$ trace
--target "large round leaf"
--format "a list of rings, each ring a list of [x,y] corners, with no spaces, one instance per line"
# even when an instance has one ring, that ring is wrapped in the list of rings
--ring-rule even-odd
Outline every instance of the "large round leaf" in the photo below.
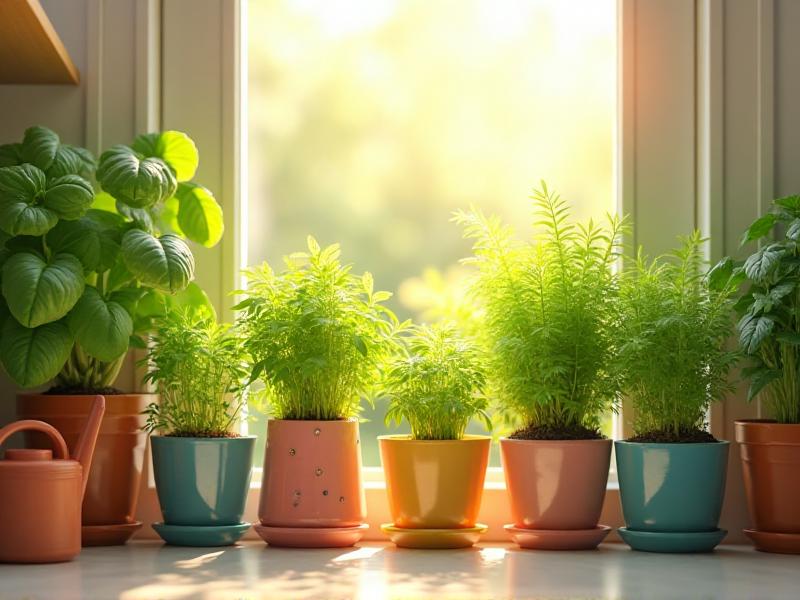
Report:
[[[94,191],[90,183],[78,175],[70,174],[49,181],[41,204],[50,209],[63,219],[72,220],[80,218],[93,203]]]
[[[83,268],[78,259],[69,254],[57,254],[48,262],[37,255],[29,252],[20,252],[7,259],[2,269],[2,291],[12,315],[23,325],[31,328],[60,319],[69,312],[81,296],[85,285]]]
[[[22,164],[21,151],[22,145],[18,143],[12,143],[10,144],[6,144],[0,145],[0,167],[15,166]]]
[[[178,182],[189,181],[194,175],[199,163],[199,156],[197,148],[192,139],[182,132],[178,131],[166,131],[159,133],[144,134],[137,137],[132,144],[133,149],[144,156],[161,158],[172,170]]]
[[[96,176],[102,188],[118,200],[134,208],[147,208],[173,195],[177,184],[172,171],[160,158],[144,157],[125,145],[116,145],[101,155]]]
[[[176,194],[179,201],[177,220],[181,231],[190,239],[207,247],[212,247],[220,241],[224,230],[222,209],[209,190],[199,185],[188,183],[183,183],[178,186]]]
[[[9,316],[5,321],[2,330],[2,344],[0,344],[0,361],[8,374],[17,384],[25,388],[35,387],[44,384],[56,376],[63,367],[69,356],[73,345],[73,337],[67,325],[60,321],[31,328],[25,327]]]
[[[73,221],[60,221],[53,229],[49,231],[46,238],[49,248],[55,252],[63,252],[71,254],[78,258],[87,271],[103,272],[111,268],[115,263],[120,250],[121,238],[121,228],[125,221],[119,214],[94,209],[90,209],[83,218]]]
[[[174,293],[184,289],[194,277],[194,258],[187,244],[177,236],[169,234],[157,238],[144,231],[134,229],[127,232],[122,238],[122,257],[129,271],[140,281],[155,288]]]
[[[39,204],[45,193],[46,180],[44,172],[29,163],[23,165],[0,168],[0,226],[8,235],[42,235],[54,226],[58,220],[58,215],[53,211]]]
[[[22,144],[21,155],[23,162],[32,164],[44,171],[47,171],[53,163],[60,144],[59,136],[47,127],[35,126],[27,129],[25,132]]]
[[[57,150],[53,162],[46,173],[48,178],[54,178],[72,174],[87,177],[94,171],[95,165],[94,158],[91,153],[84,149],[75,147],[69,145],[61,144]]]
[[[130,337],[133,332],[133,322],[129,313],[117,302],[105,300],[93,286],[87,286],[83,294],[70,313],[68,319],[69,326],[77,341],[88,354],[103,361],[109,362],[117,358],[127,351]]]

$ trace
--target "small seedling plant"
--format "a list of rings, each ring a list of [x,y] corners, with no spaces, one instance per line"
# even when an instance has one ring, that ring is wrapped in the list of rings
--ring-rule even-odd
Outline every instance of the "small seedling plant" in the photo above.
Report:
[[[487,400],[484,394],[486,380],[481,353],[476,345],[461,338],[452,326],[444,325],[429,326],[419,325],[409,329],[399,352],[390,363],[386,373],[385,389],[389,403],[385,423],[407,421],[411,428],[411,438],[419,440],[458,440],[463,438],[467,426],[474,417],[483,422],[488,430],[493,426],[487,412]]]
[[[703,255],[705,240],[698,231],[682,240],[682,245],[671,253],[648,261],[640,248],[635,262],[623,275],[619,297],[620,315],[617,332],[619,347],[616,364],[623,394],[631,400],[634,411],[633,427],[635,436],[631,441],[654,442],[697,442],[716,441],[704,428],[709,405],[732,390],[729,374],[739,355],[726,347],[733,332],[732,306],[737,283],[731,272],[722,267],[709,271]]]
[[[616,314],[617,280],[611,269],[619,257],[625,223],[616,216],[609,216],[605,227],[592,222],[580,224],[571,221],[569,205],[543,183],[541,189],[533,192],[532,200],[537,232],[531,241],[519,241],[511,228],[475,209],[456,213],[454,220],[463,226],[465,236],[473,241],[473,257],[466,260],[476,270],[471,290],[484,311],[484,329],[492,393],[499,399],[498,410],[513,424],[522,428],[511,437],[547,439],[598,438],[599,416],[614,406],[618,385],[609,368],[616,349],[611,327]]]
[[[388,291],[374,291],[372,275],[367,272],[360,276],[353,274],[350,266],[340,263],[340,250],[337,244],[322,248],[313,237],[308,237],[308,252],[295,253],[285,258],[285,270],[277,273],[266,263],[247,272],[248,286],[242,293],[244,299],[236,308],[239,312],[238,321],[245,337],[245,345],[251,360],[251,381],[263,381],[264,387],[260,394],[271,414],[278,419],[307,420],[335,420],[353,418],[359,413],[361,396],[374,400],[380,369],[396,345],[396,334],[402,327],[393,312],[382,303],[392,297]]]
[[[244,403],[244,383],[248,376],[243,341],[236,331],[227,325],[217,323],[214,317],[195,311],[174,311],[160,321],[143,365],[149,368],[144,380],[154,385],[160,396],[160,402],[151,404],[146,411],[147,417],[146,430],[151,433],[158,431],[170,436],[193,437],[237,437],[235,428],[239,421]]]

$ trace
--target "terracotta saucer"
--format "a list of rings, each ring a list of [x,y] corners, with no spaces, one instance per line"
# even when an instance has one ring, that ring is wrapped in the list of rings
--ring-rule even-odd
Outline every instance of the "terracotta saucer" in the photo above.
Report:
[[[753,542],[756,549],[765,552],[791,554],[800,554],[800,534],[785,533],[767,532],[759,531],[751,529],[744,529],[743,531]]]
[[[406,528],[397,527],[392,524],[382,524],[381,529],[397,547],[423,549],[442,549],[465,548],[473,546],[479,539],[482,534],[487,531],[488,527],[482,524],[476,524],[473,528],[440,529]]]
[[[632,549],[640,551],[662,553],[694,553],[711,552],[724,538],[727,534],[727,530],[719,529],[703,532],[660,532],[632,530],[622,526],[618,531],[620,536]]]
[[[595,549],[611,530],[611,526],[599,525],[595,528],[582,530],[544,530],[517,528],[512,523],[503,527],[521,548],[544,550],[588,550]]]
[[[82,526],[81,532],[82,542],[82,546],[86,547],[93,546],[106,546],[123,545],[131,538],[134,533],[140,529],[143,525],[141,521],[136,521],[131,523],[104,525]]]
[[[233,545],[245,534],[250,527],[250,523],[244,522],[232,525],[216,526],[194,526],[170,525],[159,522],[151,524],[157,534],[168,544],[180,546],[205,547],[211,547]]]
[[[254,529],[268,545],[280,547],[316,548],[331,548],[352,546],[360,541],[369,526],[365,524],[353,527],[314,528],[310,527],[274,527],[255,524]]]

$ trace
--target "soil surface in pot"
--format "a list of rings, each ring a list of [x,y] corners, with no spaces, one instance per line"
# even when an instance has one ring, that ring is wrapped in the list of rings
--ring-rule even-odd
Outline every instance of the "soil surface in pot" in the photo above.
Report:
[[[193,438],[236,438],[241,437],[239,434],[230,432],[222,432],[208,431],[196,432],[183,431],[179,432],[171,432],[163,436],[166,437]]]
[[[643,443],[715,443],[720,441],[707,431],[700,429],[689,429],[687,430],[681,430],[677,435],[671,431],[651,431],[642,433],[627,439],[628,442]]]
[[[122,390],[113,387],[95,388],[85,388],[62,386],[55,386],[42,393],[45,395],[102,395],[106,396],[121,395],[126,394]]]
[[[580,426],[564,426],[534,425],[518,430],[509,436],[510,439],[525,440],[595,440],[604,439],[604,436],[596,429]]]

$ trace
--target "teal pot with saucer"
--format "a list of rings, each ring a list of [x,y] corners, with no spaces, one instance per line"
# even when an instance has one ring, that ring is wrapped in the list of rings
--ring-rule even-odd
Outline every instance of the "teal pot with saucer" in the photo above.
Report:
[[[614,443],[623,513],[627,526],[619,529],[620,537],[634,549],[655,552],[704,552],[713,550],[728,533],[718,527],[724,497],[729,447],[729,441],[705,443],[646,443],[618,441]]]
[[[165,541],[182,545],[202,546],[234,544],[250,527],[242,519],[251,477],[253,454],[256,438],[252,436],[217,438],[155,436],[151,437],[153,468],[157,494],[164,522],[152,525]]]

